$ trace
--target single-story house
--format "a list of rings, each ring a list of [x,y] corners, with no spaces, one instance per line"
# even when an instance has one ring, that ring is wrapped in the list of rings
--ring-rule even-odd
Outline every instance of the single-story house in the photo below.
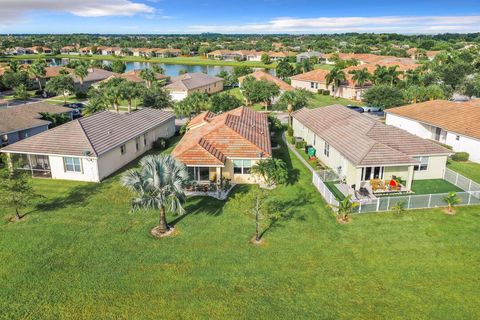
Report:
[[[251,76],[257,80],[262,80],[274,83],[279,87],[281,92],[290,91],[294,90],[294,88],[290,85],[284,81],[277,77],[263,70],[258,70],[254,72],[245,76],[240,77],[238,78],[240,85],[247,76]]]
[[[340,105],[332,105],[313,109],[303,108],[293,113],[293,127],[294,135],[303,139],[314,148],[316,157],[336,172],[350,194],[355,194],[355,190],[374,194],[373,181],[388,181],[395,179],[402,181],[401,191],[410,192],[413,180],[432,179],[443,179],[447,159],[451,151],[436,143],[420,138],[397,127],[386,125],[366,115],[362,114]]]
[[[424,50],[419,50],[416,48],[411,48],[406,51],[408,55],[411,59],[418,60],[424,57],[431,61],[442,51]]]
[[[186,133],[171,154],[187,166],[192,180],[202,183],[219,182],[221,178],[229,179],[234,183],[257,183],[259,179],[250,173],[251,167],[255,165],[259,160],[272,157],[272,153],[269,128],[267,115],[245,107],[240,107],[233,110],[217,115],[209,111],[201,113],[188,123]]]
[[[176,57],[182,54],[180,49],[165,48],[167,49],[156,48],[152,50],[154,52],[156,57],[160,57],[164,58],[171,57]]]
[[[305,52],[297,54],[296,59],[297,63],[303,62],[304,60],[308,60],[315,57],[315,58],[320,59],[322,58],[322,54],[320,52],[316,51],[308,51],[306,52]]]
[[[39,133],[47,130],[51,122],[43,119],[40,113],[63,114],[67,115],[70,118],[72,118],[72,109],[57,105],[41,102],[37,102],[13,107],[0,109],[0,146],[5,146],[35,135]]]
[[[74,81],[76,90],[82,91],[86,92],[90,87],[96,83],[106,79],[117,74],[113,72],[99,68],[93,68],[95,69],[90,68],[89,70],[88,68],[88,75],[83,79],[83,83],[82,85],[81,79],[77,76],[73,74],[72,74]]]
[[[170,94],[170,95],[174,101],[180,101],[187,97],[190,94],[194,92],[204,92],[210,94],[222,91],[223,87],[224,79],[219,77],[213,76],[208,75],[203,73],[188,73],[171,78],[170,82],[165,88]]]
[[[238,51],[226,50],[217,50],[210,52],[207,54],[207,58],[210,59],[232,61],[239,59],[243,59],[243,55],[239,52]]]
[[[470,156],[470,160],[476,162],[480,162],[480,99],[464,102],[458,102],[442,100],[435,100],[389,109],[386,110],[386,124],[400,128],[422,138],[427,139],[434,140],[452,147],[455,152],[468,152]]]
[[[127,80],[128,81],[140,83],[145,84],[146,82],[140,75],[140,74],[142,70],[139,69],[133,70],[123,73],[119,74],[115,74],[100,82],[107,81],[108,81],[113,78],[123,78]],[[170,78],[169,77],[163,74],[159,73],[155,73],[155,79],[158,81],[166,81]]]
[[[26,49],[23,47],[16,47],[14,48],[10,48],[5,50],[5,54],[8,55],[22,55],[26,54]]]
[[[106,111],[94,114],[90,116],[78,119],[0,149],[0,152],[7,153],[13,163],[21,162],[19,169],[29,170],[36,177],[96,182],[100,181],[151,149],[153,142],[160,138],[169,138],[175,134],[175,117],[170,113],[152,108],[145,108],[132,113],[122,114]]]
[[[291,86],[295,88],[304,89],[315,93],[321,90],[330,90],[330,86],[327,86],[326,81],[326,77],[330,71],[322,69],[317,69],[304,73],[292,76],[291,79]]]

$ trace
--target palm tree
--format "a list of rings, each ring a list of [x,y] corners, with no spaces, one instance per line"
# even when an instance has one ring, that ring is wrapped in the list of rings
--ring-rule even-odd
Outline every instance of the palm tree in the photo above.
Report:
[[[352,79],[359,87],[363,87],[367,81],[371,80],[371,76],[372,77],[367,68],[363,68],[363,69],[356,70],[352,70],[348,73],[353,74]]]
[[[288,172],[287,167],[285,163],[282,159],[276,158],[268,158],[258,161],[251,169],[251,174],[261,177],[269,187],[278,184],[286,183],[288,178]]]
[[[280,99],[283,101],[285,101],[287,104],[288,117],[289,117],[288,121],[288,125],[291,126],[292,124],[292,113],[294,110],[294,105],[296,101],[297,97],[294,91],[285,91],[282,95]]]
[[[353,213],[353,209],[359,206],[358,202],[352,202],[351,199],[352,195],[349,195],[339,202],[338,206],[331,206],[337,209],[337,216],[340,222],[345,223],[349,222],[349,214]]]
[[[386,69],[387,73],[387,77],[389,80],[390,86],[392,86],[397,83],[398,83],[400,74],[402,74],[402,72],[397,70],[398,66],[391,66]]]
[[[81,86],[83,86],[85,77],[89,76],[88,75],[88,67],[84,64],[79,64],[79,65],[75,67],[74,72],[75,75],[79,78]]]
[[[115,77],[116,78],[113,78],[107,82],[103,83],[99,86],[99,90],[103,91],[105,97],[109,102],[116,112],[119,112],[119,106],[120,100],[122,97],[122,89],[123,85],[126,81],[127,80],[123,78],[119,78]]]
[[[461,199],[457,196],[456,192],[452,192],[454,191],[450,192],[442,199],[447,203],[449,213],[453,213],[453,206],[461,202]]]
[[[377,65],[373,75],[373,78],[374,84],[378,85],[379,84],[386,84],[388,81],[388,72],[386,67],[385,66]]]
[[[144,80],[146,81],[147,88],[150,88],[152,84],[156,79],[155,74],[153,70],[149,68],[148,68],[140,71],[140,77]]]
[[[42,60],[35,60],[29,68],[28,70],[28,74],[37,81],[40,90],[42,90],[42,84],[41,79],[45,78],[46,72],[46,62]]]
[[[121,179],[122,184],[134,192],[137,196],[132,199],[132,206],[134,210],[144,209],[142,210],[154,209],[159,210],[159,225],[152,230],[152,234],[157,235],[163,235],[170,229],[166,220],[166,211],[176,214],[183,214],[185,211],[182,205],[186,198],[185,189],[189,182],[189,177],[187,169],[185,165],[177,161],[171,155],[150,155],[143,158],[140,162],[140,170],[135,170],[131,169],[124,174]]]
[[[120,94],[121,98],[128,101],[128,112],[130,113],[132,110],[132,100],[137,99],[141,97],[144,89],[145,89],[141,84],[134,82],[128,81],[121,83]]]
[[[421,75],[419,71],[420,70],[414,69],[416,70],[407,70],[405,73],[405,82],[406,86],[416,85],[420,85],[421,81]]]
[[[327,86],[332,84],[332,89],[334,96],[335,98],[336,96],[336,92],[341,83],[346,80],[346,76],[344,72],[340,69],[336,67],[335,67],[325,76]]]

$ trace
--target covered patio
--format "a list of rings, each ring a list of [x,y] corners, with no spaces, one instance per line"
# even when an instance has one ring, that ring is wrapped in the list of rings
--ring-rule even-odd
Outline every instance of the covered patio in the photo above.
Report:
[[[47,155],[25,154],[15,154],[10,154],[11,162],[14,167],[14,169],[27,171],[31,173],[32,177],[41,178],[52,178],[50,163],[49,162],[49,158]]]

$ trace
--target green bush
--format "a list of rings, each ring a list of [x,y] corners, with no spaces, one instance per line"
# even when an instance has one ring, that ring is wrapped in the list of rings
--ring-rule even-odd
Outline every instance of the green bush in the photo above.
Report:
[[[322,93],[324,95],[330,95],[330,90],[323,90]]]
[[[87,93],[81,91],[77,91],[75,94],[76,99],[86,99],[87,97]]]
[[[469,153],[465,152],[458,152],[451,156],[452,160],[457,161],[468,161],[469,157]]]
[[[166,149],[168,145],[167,140],[163,138],[160,138],[155,141],[154,141],[152,145],[153,149],[158,150],[162,150]]]
[[[287,134],[287,140],[289,143],[293,145],[294,143],[295,145],[295,138],[292,136],[288,136]]]
[[[294,133],[293,128],[290,126],[288,126],[287,132],[287,136],[290,137],[292,137],[293,139]]]
[[[295,147],[298,149],[304,149],[306,144],[306,142],[304,141],[298,141],[295,143]]]
[[[318,89],[317,92],[318,94],[322,95],[324,90],[322,89]]]

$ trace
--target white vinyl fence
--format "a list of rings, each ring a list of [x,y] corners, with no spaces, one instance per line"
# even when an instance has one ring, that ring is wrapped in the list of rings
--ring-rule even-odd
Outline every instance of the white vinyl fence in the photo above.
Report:
[[[321,194],[328,204],[334,206],[334,207],[339,205],[339,203],[336,199],[335,196],[329,189],[325,184],[320,177],[320,174],[316,172],[313,172],[313,180],[312,182],[317,189]]]
[[[449,193],[443,193],[439,194],[415,195],[403,195],[385,197],[381,197],[371,200],[360,201],[359,206],[354,209],[356,213],[370,212],[387,211],[392,210],[393,207],[400,203],[404,209],[419,209],[441,207],[446,207],[447,203],[443,200]],[[459,205],[480,205],[480,184],[477,183],[450,169],[446,169],[443,179],[466,191],[463,192],[456,192],[457,196],[461,199]]]

